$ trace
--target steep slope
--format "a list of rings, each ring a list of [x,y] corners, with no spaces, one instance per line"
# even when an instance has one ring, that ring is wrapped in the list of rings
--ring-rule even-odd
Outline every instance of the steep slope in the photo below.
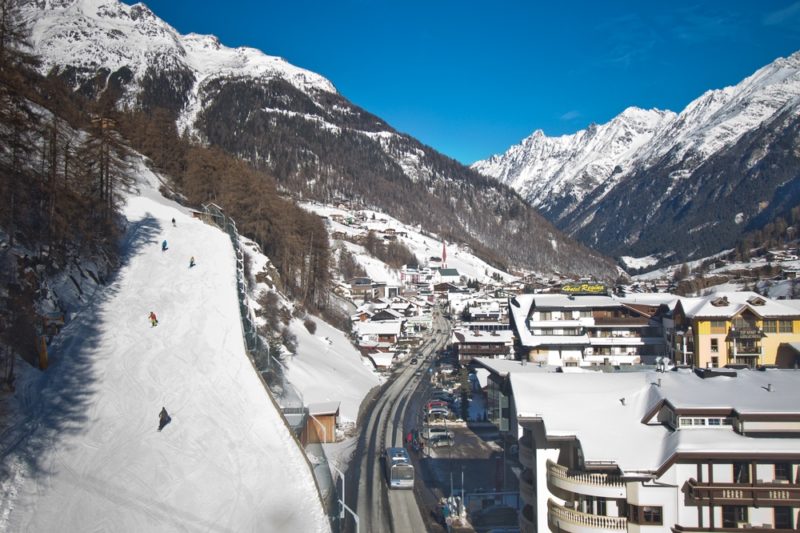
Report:
[[[124,211],[130,223],[123,265],[115,281],[67,326],[51,349],[52,365],[43,374],[32,370],[19,380],[16,396],[22,418],[0,435],[2,483],[0,487],[0,531],[330,531],[309,468],[248,360],[242,341],[233,252],[226,234],[193,218],[148,190],[130,199]],[[158,414],[163,405],[173,420],[158,433]],[[151,309],[157,313],[159,324],[152,328],[147,317]],[[188,269],[188,257],[196,256],[198,266]],[[159,244],[165,238],[170,248],[162,253]]]
[[[172,109],[180,126],[206,143],[216,145],[274,175],[284,189],[299,197],[329,201],[344,198],[377,208],[409,223],[417,224],[452,241],[464,242],[493,263],[546,271],[557,270],[608,277],[617,275],[614,266],[597,254],[567,238],[528,207],[513,190],[488,179],[391,128],[385,122],[347,101],[322,77],[246,47],[233,50],[220,45],[213,36],[180,35],[141,4],[127,6],[111,0],[41,0],[27,4],[27,19],[32,23],[35,48],[45,57],[41,70],[65,78],[76,88],[92,96],[109,89],[119,91],[123,105]]]
[[[767,65],[733,87],[709,91],[688,105],[680,114],[650,111],[661,119],[651,121],[629,142],[630,151],[614,150],[619,145],[578,143],[597,130],[611,132],[630,120],[630,108],[604,126],[590,128],[571,136],[550,139],[537,132],[535,143],[528,140],[501,155],[473,164],[473,168],[509,183],[559,227],[586,243],[612,255],[632,255],[673,251],[680,259],[708,255],[732,245],[742,232],[765,220],[767,214],[777,215],[794,196],[785,192],[797,189],[797,156],[794,118],[800,113],[800,51]],[[599,173],[593,173],[575,162],[602,161]],[[559,146],[565,143],[573,150],[541,150],[541,146]],[[688,236],[687,242],[676,243],[675,234]]]

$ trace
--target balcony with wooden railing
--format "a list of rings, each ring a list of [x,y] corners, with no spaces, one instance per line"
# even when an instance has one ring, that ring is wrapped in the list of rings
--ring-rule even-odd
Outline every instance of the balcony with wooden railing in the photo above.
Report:
[[[621,478],[612,474],[593,472],[571,470],[548,459],[547,464],[547,480],[548,486],[557,488],[570,493],[591,496],[609,498],[626,498],[626,486]]]
[[[583,533],[587,531],[600,532],[615,532],[627,530],[627,519],[624,517],[618,517],[599,515],[584,513],[563,506],[550,499],[548,502],[548,523],[552,531],[572,533]]]
[[[764,507],[785,506],[796,507],[800,506],[800,485],[777,482],[759,482],[747,484],[739,483],[701,483],[691,478],[684,486],[684,492],[690,505],[704,506],[711,505],[738,505],[752,507]]]

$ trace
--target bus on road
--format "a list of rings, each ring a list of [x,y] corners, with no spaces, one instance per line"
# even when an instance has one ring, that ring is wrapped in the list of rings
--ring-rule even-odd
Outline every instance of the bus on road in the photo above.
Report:
[[[401,447],[387,447],[384,454],[387,482],[390,488],[406,488],[413,489],[414,483],[414,469],[409,456],[407,450]]]

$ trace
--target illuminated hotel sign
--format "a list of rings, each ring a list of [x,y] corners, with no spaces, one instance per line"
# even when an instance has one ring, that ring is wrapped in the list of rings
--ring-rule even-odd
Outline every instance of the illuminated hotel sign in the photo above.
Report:
[[[598,283],[573,283],[563,285],[561,288],[562,293],[573,295],[607,295],[607,288],[604,284]]]

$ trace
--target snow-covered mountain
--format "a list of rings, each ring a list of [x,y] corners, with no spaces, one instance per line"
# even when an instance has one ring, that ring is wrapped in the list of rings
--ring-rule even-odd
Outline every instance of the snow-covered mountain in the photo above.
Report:
[[[343,98],[326,78],[249,48],[228,49],[211,36],[181,35],[142,4],[128,6],[115,0],[30,0],[24,5],[25,17],[31,25],[34,50],[42,56],[41,73],[59,76],[73,88],[90,97],[116,92],[121,95],[118,104],[134,109],[163,108],[173,113],[179,128],[206,144],[216,146],[273,175],[283,190],[301,198],[331,203],[340,199],[354,201],[465,244],[496,265],[615,278],[616,268],[606,259],[569,239],[526,204],[513,190],[483,176],[394,129],[384,121]]]
[[[549,138],[540,129],[502,155],[496,155],[487,160],[474,163],[473,168],[486,175],[494,177],[514,188],[534,206],[554,221],[558,221],[568,214],[585,196],[599,185],[610,180],[618,180],[634,163],[642,148],[661,130],[675,119],[675,114],[669,111],[647,110],[631,107],[604,125],[593,124],[575,134]]]
[[[591,127],[571,135],[549,139],[540,130],[503,154],[473,164],[473,168],[512,186],[555,224],[590,245],[610,254],[644,255],[675,250],[680,254],[708,254],[731,245],[736,237],[768,217],[782,215],[794,193],[797,172],[784,171],[796,163],[798,138],[795,133],[800,107],[800,51],[765,66],[735,86],[706,92],[677,114],[668,111],[628,109],[604,125]],[[689,245],[663,247],[662,235],[677,230],[689,233]],[[759,187],[745,184],[758,179]],[[772,168],[763,165],[768,157]]]
[[[117,73],[125,93],[124,100],[131,105],[142,98],[148,84],[161,74],[184,73],[193,83],[175,87],[187,100],[181,111],[181,124],[192,125],[202,107],[207,83],[211,80],[230,76],[268,79],[281,78],[304,92],[321,91],[336,93],[334,85],[322,76],[290,64],[281,58],[267,55],[258,50],[246,47],[232,48],[222,46],[215,36],[193,34],[181,35],[141,3],[130,6],[116,1],[98,0],[30,0],[25,11],[35,52],[42,58],[42,72],[66,73],[77,82],[95,79],[99,72]]]

